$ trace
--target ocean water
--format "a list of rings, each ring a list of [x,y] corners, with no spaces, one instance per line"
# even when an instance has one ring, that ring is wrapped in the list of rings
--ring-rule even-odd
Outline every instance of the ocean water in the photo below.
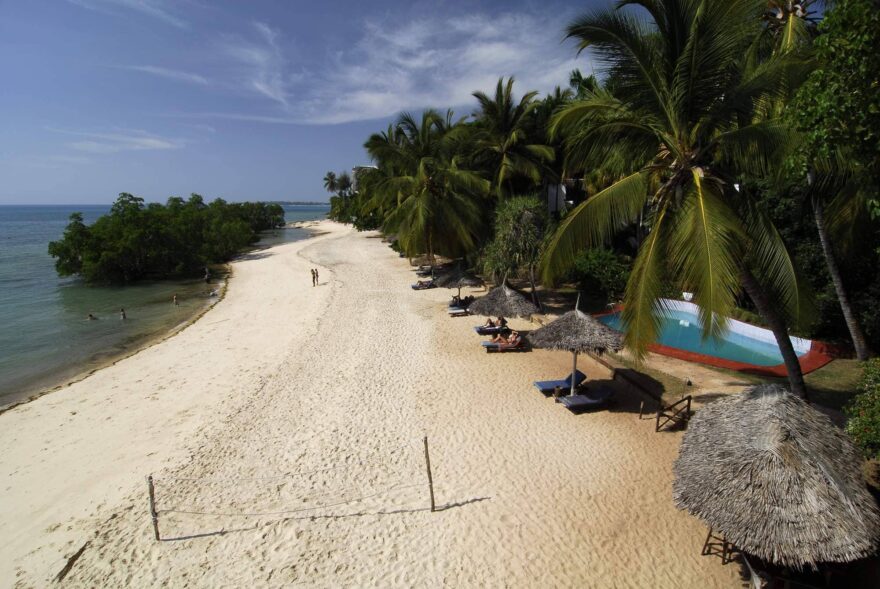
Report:
[[[776,343],[760,341],[738,333],[728,332],[721,339],[703,338],[698,316],[680,311],[675,311],[662,319],[662,328],[657,343],[671,347],[725,359],[762,366],[773,366],[783,363],[783,359]],[[620,312],[598,317],[599,321],[619,331],[623,331]]]
[[[0,408],[137,349],[147,341],[160,336],[188,321],[211,303],[210,291],[218,284],[206,285],[202,279],[154,282],[121,287],[88,286],[75,278],[60,278],[55,272],[54,261],[47,253],[48,242],[60,238],[72,212],[81,212],[87,225],[109,210],[109,205],[68,206],[0,206]],[[290,222],[324,218],[329,209],[325,206],[291,206],[285,206],[285,217]],[[287,228],[270,232],[261,239],[260,246],[304,239],[309,234],[303,229]],[[125,308],[127,320],[120,320],[119,308]],[[179,306],[172,305],[172,297],[177,294]],[[98,320],[87,320],[88,313],[94,314]]]

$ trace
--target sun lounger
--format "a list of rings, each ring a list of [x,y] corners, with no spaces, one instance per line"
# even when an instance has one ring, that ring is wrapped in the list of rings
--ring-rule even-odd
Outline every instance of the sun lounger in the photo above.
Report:
[[[572,374],[561,380],[540,381],[536,381],[532,384],[545,396],[553,393],[557,387],[563,390],[570,391],[572,382],[571,384]],[[578,370],[575,373],[575,389],[583,383],[586,378],[585,374]]]
[[[422,284],[416,283],[411,285],[412,289],[417,290],[422,290],[434,288],[436,287],[433,283],[433,281],[430,281]]]
[[[501,327],[495,326],[491,327],[481,326],[475,326],[474,331],[478,334],[483,336],[488,335],[495,335],[509,331],[509,327]]]
[[[580,394],[572,396],[561,396],[555,400],[574,412],[584,411],[590,409],[598,408],[608,403],[614,392],[611,388],[603,387],[584,394]]]
[[[519,351],[523,351],[525,348],[524,340],[520,339],[516,344],[512,344],[496,343],[484,341],[480,343],[486,349],[487,353],[496,352]]]
[[[464,316],[469,314],[466,308],[454,307],[450,306],[448,309],[448,314],[453,317],[458,316]]]

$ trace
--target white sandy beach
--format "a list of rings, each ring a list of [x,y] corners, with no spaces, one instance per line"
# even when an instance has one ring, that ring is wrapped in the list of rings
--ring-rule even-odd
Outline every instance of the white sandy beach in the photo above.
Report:
[[[89,542],[63,582],[72,587],[221,586],[486,587],[740,587],[738,567],[699,554],[707,530],[699,521],[675,509],[671,497],[672,466],[682,433],[654,434],[653,421],[638,419],[639,395],[621,388],[612,410],[575,416],[531,388],[532,380],[563,377],[570,369],[569,354],[541,351],[487,355],[471,328],[478,320],[445,316],[449,290],[412,291],[412,269],[373,234],[363,234],[323,221],[320,236],[254,253],[235,262],[226,298],[183,332],[72,385],[0,415],[0,586],[47,587],[72,555]],[[144,477],[154,473],[163,542],[154,541]],[[421,444],[428,435],[439,512],[431,513]],[[608,370],[584,357],[578,364],[593,380],[609,379]],[[308,267],[320,268],[322,286],[312,288]]]

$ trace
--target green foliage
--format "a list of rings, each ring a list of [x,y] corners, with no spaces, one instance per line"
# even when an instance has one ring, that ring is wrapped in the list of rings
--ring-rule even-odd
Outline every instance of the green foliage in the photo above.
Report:
[[[83,223],[81,213],[73,214],[61,240],[50,242],[48,251],[56,260],[56,269],[60,276],[79,275],[89,282],[127,283],[146,278],[162,278],[200,273],[206,264],[225,261],[258,239],[258,232],[284,225],[284,210],[279,204],[249,203],[229,204],[219,198],[206,206],[201,195],[193,194],[188,201],[175,197],[170,198],[165,206],[153,203],[146,206],[141,198],[123,192],[113,205],[109,214],[101,216],[91,227]]]
[[[847,432],[864,452],[867,457],[880,459],[880,359],[875,358],[868,361],[864,364],[863,373],[859,386],[859,393],[846,408],[846,412],[849,417],[846,427]]]
[[[580,284],[580,288],[588,293],[605,298],[606,302],[618,302],[624,293],[626,285],[632,266],[631,260],[609,249],[597,247],[583,250],[575,257],[573,268],[570,278]]]
[[[873,180],[875,194],[880,172],[880,59],[880,11],[875,0],[837,0],[826,14],[819,26],[821,35],[815,41],[815,54],[818,66],[798,93],[795,110],[799,127],[805,135],[806,144],[814,159],[819,157],[830,158],[837,152],[847,153],[863,167],[869,170]]]
[[[487,245],[484,253],[483,266],[486,271],[497,277],[508,275],[512,277],[525,272],[530,279],[539,260],[542,247],[549,222],[545,204],[535,197],[514,197],[504,201],[497,207],[495,215],[495,232],[493,240]]]
[[[545,280],[566,274],[581,248],[602,246],[623,229],[641,221],[651,231],[641,240],[625,292],[626,345],[640,358],[660,331],[658,300],[671,280],[694,294],[706,336],[720,334],[741,290],[740,274],[745,262],[768,266],[759,276],[771,282],[778,299],[796,313],[800,287],[793,262],[771,226],[751,208],[751,196],[733,188],[741,176],[765,173],[779,165],[791,133],[773,114],[810,65],[793,53],[744,60],[763,31],[761,18],[767,3],[754,0],[732,0],[722,3],[659,1],[622,2],[615,8],[585,14],[568,25],[568,35],[608,66],[606,86],[584,88],[584,98],[562,108],[551,120],[551,136],[563,138],[566,170],[592,174],[599,170],[611,183],[568,214],[548,246],[543,266]],[[626,9],[626,5],[640,6],[645,12]]]

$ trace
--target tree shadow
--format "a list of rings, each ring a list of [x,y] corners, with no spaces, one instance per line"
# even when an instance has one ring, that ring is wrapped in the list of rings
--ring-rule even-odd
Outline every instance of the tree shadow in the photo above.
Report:
[[[351,513],[333,513],[302,515],[289,516],[266,522],[242,527],[181,535],[170,537],[161,537],[160,542],[174,542],[212,537],[257,530],[281,523],[296,521],[341,520],[352,518],[383,516],[389,516],[427,512],[432,511],[428,505],[424,507],[369,511],[365,510]],[[492,497],[484,496],[449,503],[435,507],[435,513],[490,500]],[[219,517],[233,515],[228,513],[200,513],[199,515],[215,516]],[[192,515],[192,513],[173,509],[165,509],[164,513],[175,513]],[[314,511],[318,508],[302,508],[301,512]],[[356,502],[360,499],[355,499],[339,505]]]
[[[267,250],[257,250],[247,253],[241,254],[233,258],[234,261],[247,261],[264,259],[270,257],[275,254]]]

